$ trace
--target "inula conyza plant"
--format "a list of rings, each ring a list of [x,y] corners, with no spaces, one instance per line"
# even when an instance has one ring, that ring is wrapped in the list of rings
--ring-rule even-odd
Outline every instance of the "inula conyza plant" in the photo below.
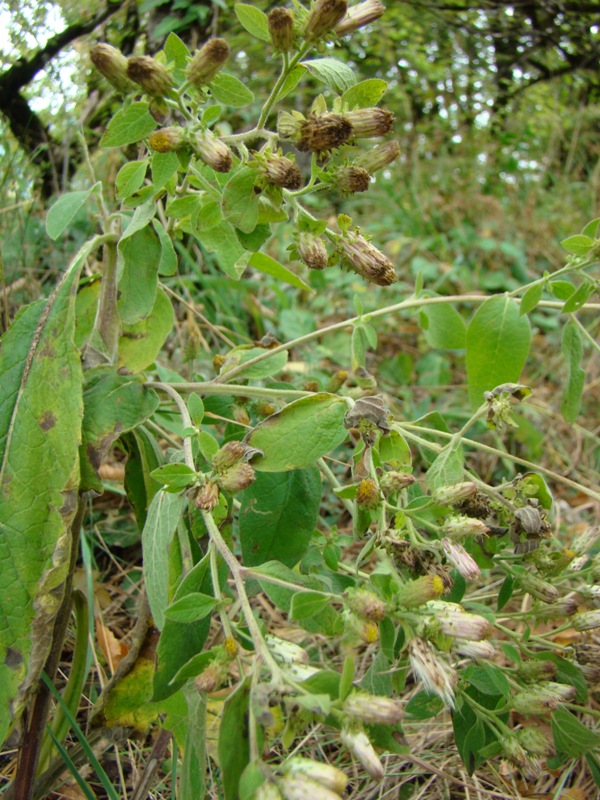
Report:
[[[551,486],[572,487],[598,503],[599,493],[504,449],[533,390],[519,383],[531,344],[530,312],[560,314],[568,373],[561,410],[570,424],[577,417],[585,380],[582,360],[593,340],[581,320],[597,287],[598,219],[563,243],[570,255],[565,266],[507,294],[442,297],[422,284],[406,289],[384,247],[348,217],[320,218],[316,198],[328,194],[338,202],[367,189],[402,154],[393,133],[394,111],[379,105],[387,87],[382,79],[359,80],[354,68],[334,57],[336,45],[385,13],[378,1],[317,0],[311,6],[295,2],[264,14],[251,4],[236,4],[238,22],[262,43],[279,72],[259,105],[246,84],[229,72],[237,63],[226,39],[212,38],[192,54],[174,33],[157,54],[126,57],[106,42],[91,47],[90,60],[123,100],[101,139],[104,148],[127,148],[128,158],[116,176],[116,199],[99,184],[61,196],[47,214],[47,233],[58,240],[80,209],[93,206],[98,233],[80,249],[50,298],[22,309],[3,339],[0,362],[6,398],[2,406],[1,617],[13,620],[0,639],[0,734],[17,731],[25,708],[28,730],[12,793],[21,798],[49,793],[63,746],[87,676],[87,602],[72,587],[82,521],[91,500],[104,491],[97,469],[116,443],[128,455],[124,487],[142,536],[144,594],[130,652],[96,701],[90,729],[101,738],[160,723],[178,743],[178,798],[215,796],[262,800],[375,796],[369,782],[391,780],[411,752],[403,727],[437,716],[452,725],[456,747],[469,775],[490,760],[505,760],[525,781],[583,758],[600,786],[596,715],[587,708],[590,687],[600,679],[598,529],[591,526],[575,541],[559,539]],[[380,309],[337,322],[283,344],[271,337],[214,354],[215,374],[190,382],[157,364],[175,322],[170,280],[191,243],[231,282],[254,275],[310,293],[311,272],[352,271],[379,291]],[[412,422],[367,369],[368,351],[377,348],[376,319],[414,312],[428,338],[465,355],[470,407],[459,429],[435,410]],[[299,361],[306,343],[348,330],[348,367],[300,389],[283,379],[292,347]],[[47,738],[48,689],[41,676],[55,674],[75,597],[76,640],[71,678]],[[478,476],[473,457],[479,450],[499,458],[506,480]],[[296,88],[308,79],[324,88],[308,108],[299,107]],[[233,108],[257,108],[254,124],[232,132]],[[271,237],[284,229],[291,263],[277,261]],[[207,706],[219,729],[207,736]],[[275,609],[288,620],[284,629],[273,624]]]

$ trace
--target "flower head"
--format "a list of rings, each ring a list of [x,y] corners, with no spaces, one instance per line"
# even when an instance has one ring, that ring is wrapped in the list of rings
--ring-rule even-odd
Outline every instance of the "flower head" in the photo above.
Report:
[[[576,691],[574,687],[569,685],[547,681],[530,687],[519,692],[512,697],[512,705],[515,711],[527,716],[532,714],[541,715],[555,711],[561,704],[572,702],[575,697]]]
[[[443,533],[450,538],[455,539],[462,538],[471,535],[483,535],[489,532],[488,526],[480,520],[476,518],[469,517],[465,515],[455,515],[446,517],[443,526]]]
[[[370,176],[368,172],[361,167],[353,166],[347,166],[336,169],[331,178],[332,185],[342,194],[347,195],[368,190],[370,183]]]
[[[361,722],[371,724],[394,725],[402,720],[404,712],[403,706],[398,700],[382,696],[374,696],[357,692],[348,696],[344,703],[343,710],[345,714]]]
[[[196,51],[188,65],[186,71],[186,77],[190,83],[199,88],[208,85],[222,67],[229,55],[230,49],[227,41],[221,38],[213,38],[204,44],[202,48]]]
[[[409,608],[417,607],[437,598],[443,594],[444,590],[444,583],[440,575],[423,575],[399,587],[396,593],[395,599],[398,605],[402,607]]]
[[[376,595],[365,589],[359,589],[349,590],[347,594],[347,600],[348,608],[355,614],[367,620],[374,622],[379,622],[384,618],[386,611],[385,603]]]
[[[400,154],[400,143],[396,140],[390,140],[377,146],[371,150],[360,155],[354,162],[355,166],[363,168],[371,175],[377,171],[387,166],[397,159]]]
[[[346,726],[341,730],[341,739],[343,743],[353,755],[361,764],[371,777],[379,781],[383,779],[384,775],[383,767],[372,745],[364,731],[352,727]]]
[[[430,604],[430,608],[434,613],[434,619],[444,634],[456,638],[477,641],[488,637],[492,632],[492,626],[488,620],[481,616],[464,611],[461,606],[453,603],[436,602]]]
[[[142,88],[148,95],[159,97],[167,96],[173,87],[173,81],[166,67],[161,63],[155,59],[149,56],[133,56],[128,59],[127,72],[128,77]]]
[[[154,151],[162,153],[170,152],[179,150],[187,144],[187,140],[183,129],[176,126],[159,129],[151,134],[148,139],[148,145]]]
[[[346,13],[347,9],[347,0],[316,0],[312,9],[308,16],[304,28],[304,36],[309,41],[313,41],[323,37],[331,31],[342,19]]]
[[[285,8],[277,7],[271,10],[268,15],[268,24],[269,32],[273,44],[276,49],[282,52],[288,52],[293,48],[294,40],[294,18],[292,12]]]
[[[381,493],[377,482],[371,478],[364,478],[358,485],[356,500],[359,507],[369,510],[374,510],[381,504]]]
[[[348,781],[348,779],[344,772],[328,764],[315,761],[311,759],[298,756],[294,756],[285,763],[285,773],[293,775],[303,775],[335,793],[341,794],[345,791]],[[313,796],[312,800],[314,800],[321,795],[318,794]]]
[[[374,107],[372,108],[365,108],[347,112],[344,115],[344,119],[351,125],[351,136],[359,138],[367,138],[383,136],[391,130],[394,120],[394,115],[390,110]]]
[[[436,694],[450,707],[454,707],[454,687],[457,682],[457,674],[436,652],[427,641],[419,637],[415,637],[409,641],[408,649],[410,662],[415,678],[423,684],[425,690]]]
[[[233,157],[231,151],[228,146],[217,137],[210,130],[205,130],[197,133],[192,143],[194,149],[203,161],[217,172],[226,173],[231,169],[233,162]]]
[[[469,658],[475,661],[493,659],[496,654],[495,648],[490,642],[486,641],[457,640],[453,643],[453,651],[462,657]]]
[[[346,15],[334,26],[334,31],[338,36],[342,36],[351,33],[380,18],[385,11],[385,7],[380,0],[367,0],[348,9]]]
[[[299,150],[305,152],[310,150],[316,152],[327,151],[341,146],[353,135],[351,122],[345,116],[335,113],[315,114],[311,113],[306,120],[300,122],[298,132],[292,138]]]
[[[441,540],[441,542],[447,561],[467,580],[475,580],[480,574],[480,568],[472,557],[459,542],[455,542],[447,536]]]
[[[293,191],[300,189],[303,183],[302,174],[297,164],[289,158],[282,156],[270,155],[260,159],[258,166],[259,170],[268,183]]]
[[[338,239],[337,246],[345,264],[364,278],[371,282],[381,286],[386,286],[390,285],[398,280],[391,262],[382,252],[360,235],[349,232]]]
[[[327,266],[329,257],[323,240],[318,236],[309,232],[301,232],[298,236],[296,242],[296,249],[299,256],[302,260],[310,269],[321,270]]]
[[[127,74],[128,60],[119,50],[106,43],[100,43],[90,48],[90,58],[95,67],[111,84],[115,88],[123,94],[129,93],[135,90],[135,85],[129,78]]]

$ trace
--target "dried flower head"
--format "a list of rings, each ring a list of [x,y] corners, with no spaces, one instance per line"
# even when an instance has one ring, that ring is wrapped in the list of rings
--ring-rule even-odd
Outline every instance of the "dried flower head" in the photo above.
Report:
[[[344,713],[358,721],[370,724],[393,725],[399,723],[403,717],[404,711],[402,703],[395,699],[382,696],[376,696],[355,692],[347,697],[343,706]]]
[[[95,67],[120,93],[124,94],[135,91],[135,85],[129,78],[127,74],[128,60],[119,50],[106,43],[100,43],[90,48],[90,58]]]
[[[381,286],[387,286],[395,283],[398,279],[394,271],[393,265],[387,257],[373,245],[360,235],[349,232],[337,240],[337,246],[345,264],[358,274],[369,281]]]
[[[298,236],[296,242],[296,249],[299,256],[302,260],[310,269],[321,270],[327,266],[328,262],[328,253],[322,239],[318,236],[309,232],[301,232]]]
[[[367,620],[374,622],[379,622],[384,618],[386,611],[385,603],[376,595],[366,589],[360,588],[347,591],[347,605],[351,612]]]
[[[541,715],[554,711],[563,703],[573,702],[576,692],[573,686],[548,681],[532,686],[517,693],[512,698],[512,706],[515,711],[524,715],[536,714]]]
[[[438,602],[430,603],[429,609],[433,612],[435,623],[439,625],[443,633],[456,638],[476,641],[487,638],[491,635],[493,629],[491,623],[482,616],[466,612],[462,607],[454,603]]]
[[[475,580],[480,574],[480,568],[472,557],[460,543],[452,540],[448,537],[441,539],[441,544],[448,562],[467,580]]]
[[[347,166],[336,169],[331,177],[332,186],[338,190],[342,194],[347,195],[359,192],[367,191],[370,185],[370,175],[365,169],[355,166]]]
[[[597,544],[600,537],[600,526],[594,526],[589,528],[583,533],[578,536],[573,542],[571,548],[577,556],[582,556],[586,554]]]
[[[419,637],[411,639],[408,646],[409,658],[415,679],[422,683],[426,691],[435,693],[450,707],[454,707],[454,687],[457,682],[457,674],[441,657],[426,640]]]
[[[369,510],[374,510],[381,504],[381,493],[377,482],[371,478],[364,478],[358,485],[356,500],[358,505],[363,508]]]
[[[393,126],[394,116],[390,110],[374,107],[372,108],[365,108],[347,112],[344,115],[344,119],[351,125],[351,136],[358,138],[368,138],[382,136],[389,132]]]
[[[186,76],[189,82],[198,88],[208,85],[222,67],[229,56],[230,50],[227,41],[221,38],[213,38],[204,44],[201,49],[197,50],[194,54],[186,69]]]
[[[529,755],[544,756],[550,753],[552,747],[546,735],[538,727],[528,726],[517,731],[516,735],[519,742]]]
[[[379,781],[383,779],[384,775],[383,767],[372,745],[364,731],[353,727],[345,726],[341,732],[341,740],[355,758],[360,762],[363,767],[372,778]]]
[[[197,133],[192,143],[194,149],[203,161],[217,172],[226,173],[231,169],[233,162],[233,157],[231,151],[228,146],[217,137],[210,130],[205,130]]]
[[[380,482],[381,489],[386,495],[391,494],[395,494],[408,486],[412,485],[416,480],[415,476],[409,473],[391,471],[385,473]]]
[[[294,18],[292,12],[285,8],[277,7],[271,10],[268,15],[268,24],[269,32],[273,44],[276,49],[282,52],[288,52],[293,48],[294,42]]]
[[[389,165],[399,157],[400,153],[400,143],[396,140],[391,140],[377,146],[371,150],[360,155],[355,161],[355,166],[363,168],[372,175],[377,171]]]
[[[385,11],[385,7],[380,0],[367,0],[348,9],[346,15],[335,25],[334,32],[339,36],[347,35],[375,21],[381,17]]]
[[[600,627],[600,609],[596,609],[589,611],[581,612],[574,615],[571,620],[571,624],[576,631],[585,631]]]
[[[128,77],[142,88],[148,95],[159,97],[163,97],[169,94],[174,85],[171,77],[166,67],[161,63],[155,59],[149,56],[133,56],[128,59],[127,72]]]
[[[545,603],[556,603],[559,597],[559,591],[556,586],[528,572],[519,573],[519,583],[522,589],[541,601]]]
[[[289,158],[281,156],[270,155],[260,159],[258,166],[259,170],[268,183],[290,190],[295,191],[302,187],[303,181],[302,174],[297,164]]]
[[[211,511],[215,508],[219,501],[219,487],[214,481],[207,481],[204,485],[199,488],[194,499],[194,503],[195,507],[201,510]]]
[[[457,539],[472,535],[483,535],[489,533],[489,528],[481,520],[463,515],[455,515],[446,518],[443,525],[443,533],[452,539]]]
[[[176,126],[159,129],[151,134],[148,139],[148,145],[154,151],[162,153],[170,152],[179,150],[187,144],[187,140],[183,129]]]
[[[478,490],[477,485],[473,482],[469,481],[441,487],[435,490],[432,494],[434,500],[438,505],[445,506],[455,506],[476,495]]]
[[[348,779],[344,772],[328,764],[315,761],[311,759],[298,756],[294,756],[286,762],[285,767],[286,774],[304,775],[327,789],[340,795],[344,792],[348,783]],[[313,796],[312,800],[316,800],[320,795]]]
[[[323,37],[331,31],[342,19],[345,15],[347,10],[347,0],[316,0],[312,9],[308,16],[304,28],[304,36],[309,41],[313,41]]]
[[[318,152],[331,150],[344,144],[353,134],[351,123],[342,115],[334,113],[318,114],[311,113],[306,120],[300,122],[297,131],[290,137],[301,152],[311,151]],[[280,114],[280,119],[287,122],[287,118]],[[277,130],[281,133],[279,125]]]
[[[456,640],[453,644],[453,651],[462,657],[469,658],[473,660],[484,660],[493,659],[496,654],[495,648],[490,642],[486,641]]]
[[[292,642],[283,639],[272,634],[265,635],[265,641],[268,646],[271,653],[276,660],[280,662],[289,664],[296,663],[304,664],[308,663],[309,658],[307,652],[300,646]]]

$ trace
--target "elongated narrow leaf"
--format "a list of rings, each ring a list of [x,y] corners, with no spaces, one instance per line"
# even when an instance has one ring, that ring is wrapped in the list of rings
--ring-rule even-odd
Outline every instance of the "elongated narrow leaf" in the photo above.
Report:
[[[320,393],[294,402],[285,407],[282,411],[271,416],[257,426],[246,438],[248,444],[262,451],[265,456],[253,460],[255,470],[269,472],[278,472],[311,466],[318,459],[340,444],[346,438],[347,432],[344,427],[344,416],[347,409],[346,400],[335,395]]]
[[[581,367],[583,348],[581,334],[575,322],[569,320],[563,330],[561,345],[562,354],[566,361],[568,378],[561,401],[561,412],[565,420],[571,424],[575,422],[579,413],[585,380],[585,372]]]
[[[529,352],[530,338],[530,326],[527,316],[520,316],[518,303],[507,296],[494,296],[485,301],[475,314],[467,330],[467,341],[466,362],[470,400],[473,407],[478,407],[484,401],[484,393],[503,383],[514,383],[518,382]]]
[[[24,308],[1,340],[0,361],[2,388],[0,395],[0,739],[2,743],[12,721],[17,719],[30,690],[39,677],[51,644],[54,619],[62,598],[61,588],[68,569],[70,549],[70,526],[77,506],[78,454],[83,412],[80,356],[73,343],[75,320],[75,288],[84,257],[78,257],[48,300]]]
[[[224,706],[219,733],[218,750],[222,773],[223,787],[225,800],[239,800],[239,780],[250,759],[249,703],[251,682],[250,678],[246,678],[226,701]]]
[[[272,276],[281,281],[296,287],[313,292],[314,290],[297,275],[274,259],[266,254],[258,252],[251,255],[249,261],[249,265],[264,273]]]

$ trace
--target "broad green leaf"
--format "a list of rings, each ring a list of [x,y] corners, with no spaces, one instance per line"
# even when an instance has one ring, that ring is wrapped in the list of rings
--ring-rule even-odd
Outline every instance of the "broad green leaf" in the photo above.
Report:
[[[312,468],[273,473],[258,473],[255,482],[243,492],[239,520],[239,533],[244,565],[249,566],[259,565],[273,558],[290,567],[294,566],[306,553],[317,522],[321,495],[321,479],[318,469]]]
[[[558,753],[562,753],[575,758],[600,748],[600,735],[583,725],[573,713],[560,706],[552,715],[551,722],[554,744]]]
[[[151,171],[153,184],[155,192],[159,192],[177,172],[180,165],[176,152],[161,153],[157,152],[152,155],[151,164]]]
[[[148,160],[136,161],[126,163],[119,171],[115,180],[117,192],[117,199],[121,200],[130,196],[139,190],[143,186],[148,165]]]
[[[281,88],[277,97],[277,102],[279,102],[285,98],[288,94],[294,90],[306,72],[306,68],[302,64],[298,64],[289,72]]]
[[[342,443],[348,434],[344,427],[344,416],[347,409],[346,400],[337,396],[324,393],[320,393],[293,402],[258,425],[246,438],[246,443],[264,452],[264,457],[257,457],[252,464],[257,471],[278,472],[311,466],[318,459]]]
[[[290,619],[297,621],[303,620],[315,616],[324,610],[332,602],[328,597],[316,592],[298,592],[292,598],[290,613]]]
[[[86,190],[71,192],[61,195],[57,201],[50,208],[46,216],[46,231],[49,237],[54,240],[58,239],[65,229],[69,226],[73,219],[86,202],[91,193],[99,184],[98,184]]]
[[[223,212],[220,204],[216,200],[208,199],[204,199],[201,203],[197,210],[192,214],[192,222],[195,235],[198,235],[205,231],[209,230],[220,224],[223,219]]]
[[[73,342],[75,319],[75,292],[85,253],[78,255],[47,301],[40,301],[22,309],[0,341],[0,372],[2,383],[0,398],[0,741],[4,741],[9,728],[20,716],[30,693],[36,686],[51,645],[55,616],[62,600],[62,588],[69,566],[71,536],[70,529],[76,510],[79,473],[78,454],[83,413],[81,360]]]
[[[354,71],[345,63],[332,58],[321,58],[301,62],[302,65],[307,68],[312,75],[322,81],[330,88],[341,94],[345,92],[355,85],[357,81]]]
[[[185,80],[185,70],[190,57],[190,51],[182,40],[174,33],[170,32],[165,42],[164,51],[168,63],[173,69],[173,78],[179,84]],[[156,29],[154,32],[158,39],[158,32]]]
[[[249,265],[264,273],[272,276],[281,281],[301,289],[307,290],[313,292],[314,290],[297,275],[274,259],[266,254],[258,252],[252,254],[249,260]]]
[[[138,323],[131,325],[124,325],[118,345],[118,365],[125,368],[132,373],[137,373],[151,365],[160,351],[165,340],[173,328],[174,318],[173,308],[169,299],[162,289],[157,292],[153,308],[149,315]]]
[[[249,233],[256,227],[258,219],[258,205],[259,199],[254,189],[257,173],[253,168],[243,167],[236,172],[227,182],[223,191],[222,204],[223,214],[228,221],[244,232]]]
[[[387,88],[387,83],[381,79],[368,79],[357,83],[343,93],[342,98],[343,103],[348,110],[352,110],[356,108],[362,108],[376,106],[379,102]]]
[[[378,448],[380,460],[383,464],[388,464],[395,470],[400,470],[411,466],[411,454],[410,449],[406,441],[398,432],[393,430],[382,436],[379,441]]]
[[[427,488],[431,491],[441,487],[448,486],[461,482],[464,478],[464,454],[460,443],[453,447],[446,448],[439,453],[429,468],[426,475],[425,481]]]
[[[575,292],[576,287],[570,281],[564,280],[554,280],[556,281],[551,281],[549,285],[552,292],[557,299],[565,301]]]
[[[161,249],[160,260],[158,266],[158,274],[162,276],[171,276],[176,274],[178,269],[178,259],[171,239],[161,223],[157,219],[153,219],[153,226],[158,237]]]
[[[154,218],[156,214],[156,203],[152,197],[136,208],[132,217],[124,215],[124,230],[120,238],[119,245],[125,240],[147,227]]]
[[[193,424],[198,427],[201,425],[205,412],[204,404],[199,395],[193,392],[188,396],[187,405]]]
[[[585,372],[581,366],[583,351],[582,337],[579,328],[573,320],[569,319],[563,330],[561,344],[561,350],[567,366],[567,381],[564,387],[561,403],[561,412],[566,422],[573,424],[576,420],[580,409],[585,380]]]
[[[100,146],[109,147],[121,146],[138,142],[156,129],[157,123],[149,112],[149,104],[145,102],[136,102],[116,113],[109,123],[106,131],[100,142]]]
[[[210,126],[216,123],[220,118],[223,111],[222,106],[216,104],[207,107],[204,111],[202,115],[202,123],[206,126]]]
[[[288,351],[281,351],[272,355],[267,355],[268,351],[260,347],[250,347],[243,345],[234,349],[228,353],[222,368],[223,373],[229,370],[242,365],[256,357],[261,356],[266,356],[263,360],[252,366],[249,366],[243,373],[245,379],[261,379],[275,375],[281,371],[287,363],[288,357]]]
[[[77,294],[75,306],[76,322],[74,337],[75,344],[78,349],[82,348],[85,342],[92,331],[97,313],[97,309],[101,286],[101,281],[95,279],[95,281],[82,287]]]
[[[235,13],[241,25],[254,37],[266,42],[271,42],[268,26],[267,15],[254,6],[244,3],[236,3],[234,6]]]
[[[186,721],[187,725],[187,733],[184,747],[178,795],[178,800],[196,800],[204,796],[205,778],[207,772],[206,757],[206,710],[207,702],[206,695],[198,692],[192,684],[183,688],[187,703]]]
[[[461,676],[485,695],[498,695],[506,698],[510,693],[510,683],[502,671],[497,667],[490,664],[483,666],[479,666],[471,665],[462,672]]]
[[[227,73],[219,72],[212,80],[209,87],[213,98],[224,105],[232,107],[243,107],[254,101],[254,94],[237,78]]]
[[[156,441],[143,426],[138,426],[129,435],[125,435],[121,440],[128,453],[125,469],[125,479],[124,484],[128,499],[133,507],[139,530],[142,531],[146,520],[147,510],[154,496],[160,490],[160,485],[150,477],[150,473],[162,463],[163,454]]]
[[[251,678],[247,676],[226,701],[224,705],[219,732],[218,749],[224,796],[224,800],[238,800],[239,796],[238,790],[240,777],[250,760],[250,731],[249,706],[251,682]]]
[[[160,490],[154,497],[149,508],[142,536],[142,544],[145,585],[149,603],[155,625],[160,630],[164,629],[164,613],[169,603],[169,551],[174,534],[182,516],[186,500],[181,496]]]
[[[570,253],[581,256],[586,254],[593,248],[596,243],[595,239],[582,234],[576,234],[561,241],[561,246]]]
[[[201,453],[208,462],[213,458],[220,448],[218,442],[211,434],[206,431],[200,431],[198,438],[199,448]]]
[[[198,474],[186,464],[180,463],[163,464],[151,473],[151,477],[156,481],[162,484],[162,488],[166,491],[178,493],[179,492],[195,483],[198,478]]]
[[[432,693],[421,691],[410,699],[406,706],[406,713],[413,718],[421,720],[432,718],[445,709],[445,705],[441,698]]]
[[[466,362],[470,400],[473,407],[479,407],[484,399],[484,392],[491,390],[500,384],[518,382],[529,352],[531,332],[528,318],[520,316],[518,304],[506,295],[490,297],[483,303],[472,318],[467,331],[467,341]]]
[[[539,283],[530,287],[523,296],[520,305],[520,314],[523,315],[527,314],[537,306],[543,295],[544,287],[544,283]]]
[[[148,225],[125,239],[121,239],[119,246],[119,252],[123,267],[118,286],[120,295],[118,303],[118,309],[122,322],[127,325],[133,325],[143,320],[149,316],[154,306],[156,300],[158,280],[158,268],[161,257],[161,245],[157,236],[152,228]]]
[[[202,232],[199,241],[204,249],[210,253],[214,253],[220,268],[226,275],[238,281],[247,266],[250,255],[242,246],[236,237],[234,228],[229,222],[225,221],[210,229]]]
[[[217,604],[217,600],[213,597],[199,592],[188,594],[169,605],[165,612],[165,617],[177,622],[188,623],[203,619],[209,615]]]
[[[80,449],[81,491],[93,490],[99,494],[103,492],[102,482],[97,475],[97,471],[106,455],[116,440],[121,436],[141,424],[152,415],[159,405],[159,398],[154,390],[146,388],[139,380],[100,368],[86,373],[86,384],[83,396],[84,404],[84,414],[82,430],[82,444]]]
[[[318,589],[321,585],[319,581],[312,577],[300,574],[277,561],[273,560],[253,568],[261,588],[273,603],[287,614],[290,610],[292,599],[297,593],[294,586]],[[288,583],[290,588],[281,584],[283,582]],[[274,578],[276,582],[270,582],[269,577]]]
[[[389,660],[381,650],[375,656],[372,663],[360,682],[360,688],[372,695],[383,696],[391,696],[393,690],[392,677],[390,673],[390,669],[391,665]]]
[[[425,306],[421,312],[421,317],[425,317],[426,324],[422,325],[426,341],[432,347],[444,350],[463,349],[466,345],[466,325],[461,315],[452,305],[443,303]]]
[[[562,309],[562,313],[572,313],[577,311],[584,306],[594,290],[594,286],[590,281],[586,281],[578,287],[566,301]]]
[[[582,235],[591,237],[596,238],[598,234],[600,227],[600,218],[595,218],[597,219],[592,220],[586,225],[582,231]]]

